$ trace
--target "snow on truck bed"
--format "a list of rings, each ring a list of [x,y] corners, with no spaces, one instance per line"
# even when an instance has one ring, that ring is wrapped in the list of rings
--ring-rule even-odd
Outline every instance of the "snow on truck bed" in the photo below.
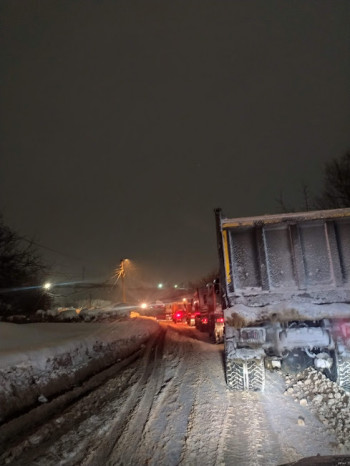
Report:
[[[345,303],[327,304],[318,304],[293,302],[287,303],[281,303],[263,306],[248,306],[241,304],[237,304],[232,307],[225,310],[225,316],[230,324],[238,328],[254,324],[258,324],[265,321],[273,321],[284,322],[296,320],[301,321],[309,321],[325,319],[348,319],[350,316],[350,304]]]
[[[106,367],[119,359],[125,358],[134,352],[153,334],[158,331],[159,325],[154,319],[146,318],[138,318],[124,321],[103,323],[50,323],[16,324],[0,322],[0,422],[13,414],[35,404],[39,401],[60,392],[81,381],[90,374]]]

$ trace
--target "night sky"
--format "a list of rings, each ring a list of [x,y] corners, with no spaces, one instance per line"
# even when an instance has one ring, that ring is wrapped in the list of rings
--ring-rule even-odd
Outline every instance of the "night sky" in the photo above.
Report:
[[[324,163],[350,149],[350,1],[190,0],[159,1],[101,0],[2,0],[0,4],[0,79],[1,156],[0,163],[0,210],[7,224],[47,248],[40,251],[53,267],[53,280],[105,279],[125,256],[130,258],[150,281],[187,281],[202,277],[217,267],[214,208],[220,206],[229,217],[271,213],[279,210],[277,199],[282,191],[289,205],[302,205],[301,186],[304,182],[315,195],[320,188]]]

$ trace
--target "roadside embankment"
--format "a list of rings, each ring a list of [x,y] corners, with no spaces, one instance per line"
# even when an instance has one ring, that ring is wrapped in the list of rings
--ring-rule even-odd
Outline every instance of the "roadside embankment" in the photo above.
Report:
[[[99,323],[41,323],[20,325],[0,322],[0,424],[12,416],[46,401],[52,397],[80,383],[88,377],[104,369],[114,363],[131,355],[155,333],[159,330],[159,325],[154,319],[144,318],[137,318],[117,322]]]

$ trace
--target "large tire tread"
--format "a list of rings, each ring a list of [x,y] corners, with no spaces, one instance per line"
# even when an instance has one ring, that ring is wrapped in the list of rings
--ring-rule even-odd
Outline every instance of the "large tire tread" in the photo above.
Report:
[[[341,388],[342,388],[347,391],[350,391],[350,358],[344,359],[339,358],[338,361],[337,367],[338,371],[338,377],[337,382]]]
[[[230,359],[226,361],[226,379],[228,387],[233,390],[238,391],[248,390],[253,391],[263,391],[265,383],[265,373],[264,360],[262,359],[240,360]]]
[[[226,360],[226,377],[227,385],[233,390],[237,391],[241,391],[245,389],[244,384],[243,364],[241,364],[241,361],[231,360]]]
[[[264,360],[262,359],[247,360],[247,366],[249,386],[249,390],[256,391],[263,391],[265,384],[265,373]]]

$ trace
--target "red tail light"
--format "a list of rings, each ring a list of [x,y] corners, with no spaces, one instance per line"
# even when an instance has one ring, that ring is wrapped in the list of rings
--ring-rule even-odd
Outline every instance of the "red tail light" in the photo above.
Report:
[[[208,323],[208,319],[206,318],[202,318],[201,320],[203,324],[207,324]]]
[[[216,321],[218,323],[224,323],[224,318],[220,317],[222,318],[217,318]]]

